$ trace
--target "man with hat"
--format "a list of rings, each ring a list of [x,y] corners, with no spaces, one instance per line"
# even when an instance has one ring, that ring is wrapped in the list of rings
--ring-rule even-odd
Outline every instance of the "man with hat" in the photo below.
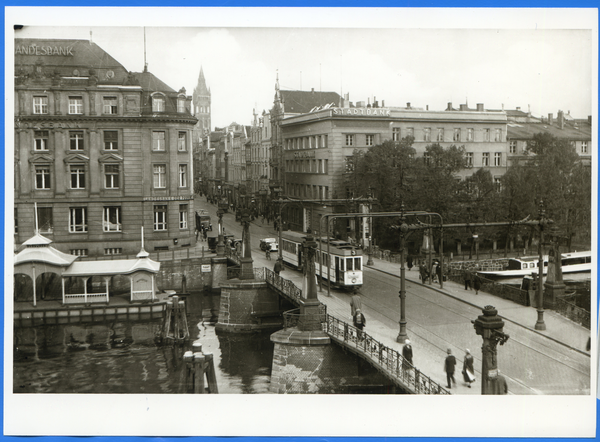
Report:
[[[446,373],[447,377],[447,384],[446,388],[451,388],[452,384],[456,385],[456,382],[454,376],[456,362],[456,358],[453,356],[450,347],[447,350],[447,357],[445,358],[445,362],[444,369]]]

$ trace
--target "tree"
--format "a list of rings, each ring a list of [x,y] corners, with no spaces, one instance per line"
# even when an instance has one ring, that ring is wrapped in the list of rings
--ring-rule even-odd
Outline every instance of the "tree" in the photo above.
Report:
[[[346,184],[354,196],[359,197],[371,196],[377,199],[380,209],[384,211],[399,210],[401,202],[405,200],[407,195],[410,191],[410,177],[413,167],[415,151],[412,147],[413,137],[407,137],[398,142],[386,141],[370,148],[366,151],[355,150],[352,157],[347,160]]]
[[[582,164],[571,142],[545,133],[539,133],[529,142],[526,150],[527,158],[511,166],[502,179],[502,200],[501,205],[510,219],[520,219],[528,215],[537,218],[539,201],[543,201],[546,215],[553,220],[559,231],[567,237],[569,244],[574,235],[581,232],[588,241],[591,224],[591,169]]]

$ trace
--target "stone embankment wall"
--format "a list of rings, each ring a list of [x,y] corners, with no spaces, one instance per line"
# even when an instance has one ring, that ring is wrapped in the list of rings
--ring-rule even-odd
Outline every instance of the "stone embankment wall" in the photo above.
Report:
[[[393,390],[397,393],[401,393],[391,382],[366,361],[332,343],[324,346],[296,345],[285,345],[275,344],[273,358],[270,390],[274,393],[324,394],[331,393],[360,393],[379,392],[383,389]]]
[[[210,256],[203,258],[194,258],[178,260],[161,261],[160,270],[157,276],[157,287],[161,290],[175,290],[179,292],[183,291],[184,276],[185,278],[185,292],[202,290],[206,288],[210,288],[212,284],[212,272],[201,272],[201,265],[212,265]]]

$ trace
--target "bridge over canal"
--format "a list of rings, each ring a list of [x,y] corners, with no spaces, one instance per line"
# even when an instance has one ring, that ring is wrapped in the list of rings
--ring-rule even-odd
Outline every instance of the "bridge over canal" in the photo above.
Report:
[[[317,320],[319,324],[316,331],[302,331],[302,323],[307,320],[307,315],[302,313],[305,304],[310,302],[297,284],[308,285],[302,282],[303,275],[294,273],[292,276],[296,281],[282,277],[266,267],[253,269],[255,282],[264,282],[270,291],[274,292],[298,308],[283,312],[283,330],[275,333],[287,343],[294,341],[294,347],[323,346],[324,342],[336,344],[344,349],[369,363],[393,385],[410,394],[438,394],[447,395],[451,393],[428,375],[404,360],[401,353],[392,347],[394,341],[386,342],[358,329],[341,318],[345,315],[334,305],[333,298],[321,296],[313,312],[311,321]],[[235,251],[227,250],[226,255],[231,263],[240,265],[240,257]],[[228,267],[228,279],[239,277],[240,267]],[[273,358],[277,358],[277,349]],[[227,298],[224,302],[229,305]],[[303,333],[304,337],[298,338]]]

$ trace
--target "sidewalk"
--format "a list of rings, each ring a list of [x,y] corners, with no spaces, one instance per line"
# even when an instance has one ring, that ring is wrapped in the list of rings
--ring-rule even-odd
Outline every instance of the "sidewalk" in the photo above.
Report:
[[[500,316],[505,320],[526,328],[572,349],[585,353],[585,346],[590,335],[590,331],[551,310],[544,310],[544,321],[546,325],[546,331],[539,331],[534,328],[537,317],[537,310],[533,307],[522,306],[513,302],[481,291],[476,295],[474,290],[464,290],[464,286],[449,280],[443,283],[444,288],[440,289],[439,283],[427,284],[421,284],[418,271],[415,266],[412,270],[405,269],[406,280],[445,294],[475,307],[482,308],[487,305],[492,305],[497,309]],[[399,277],[400,272],[399,265],[378,259],[373,257],[374,265],[366,267]]]

